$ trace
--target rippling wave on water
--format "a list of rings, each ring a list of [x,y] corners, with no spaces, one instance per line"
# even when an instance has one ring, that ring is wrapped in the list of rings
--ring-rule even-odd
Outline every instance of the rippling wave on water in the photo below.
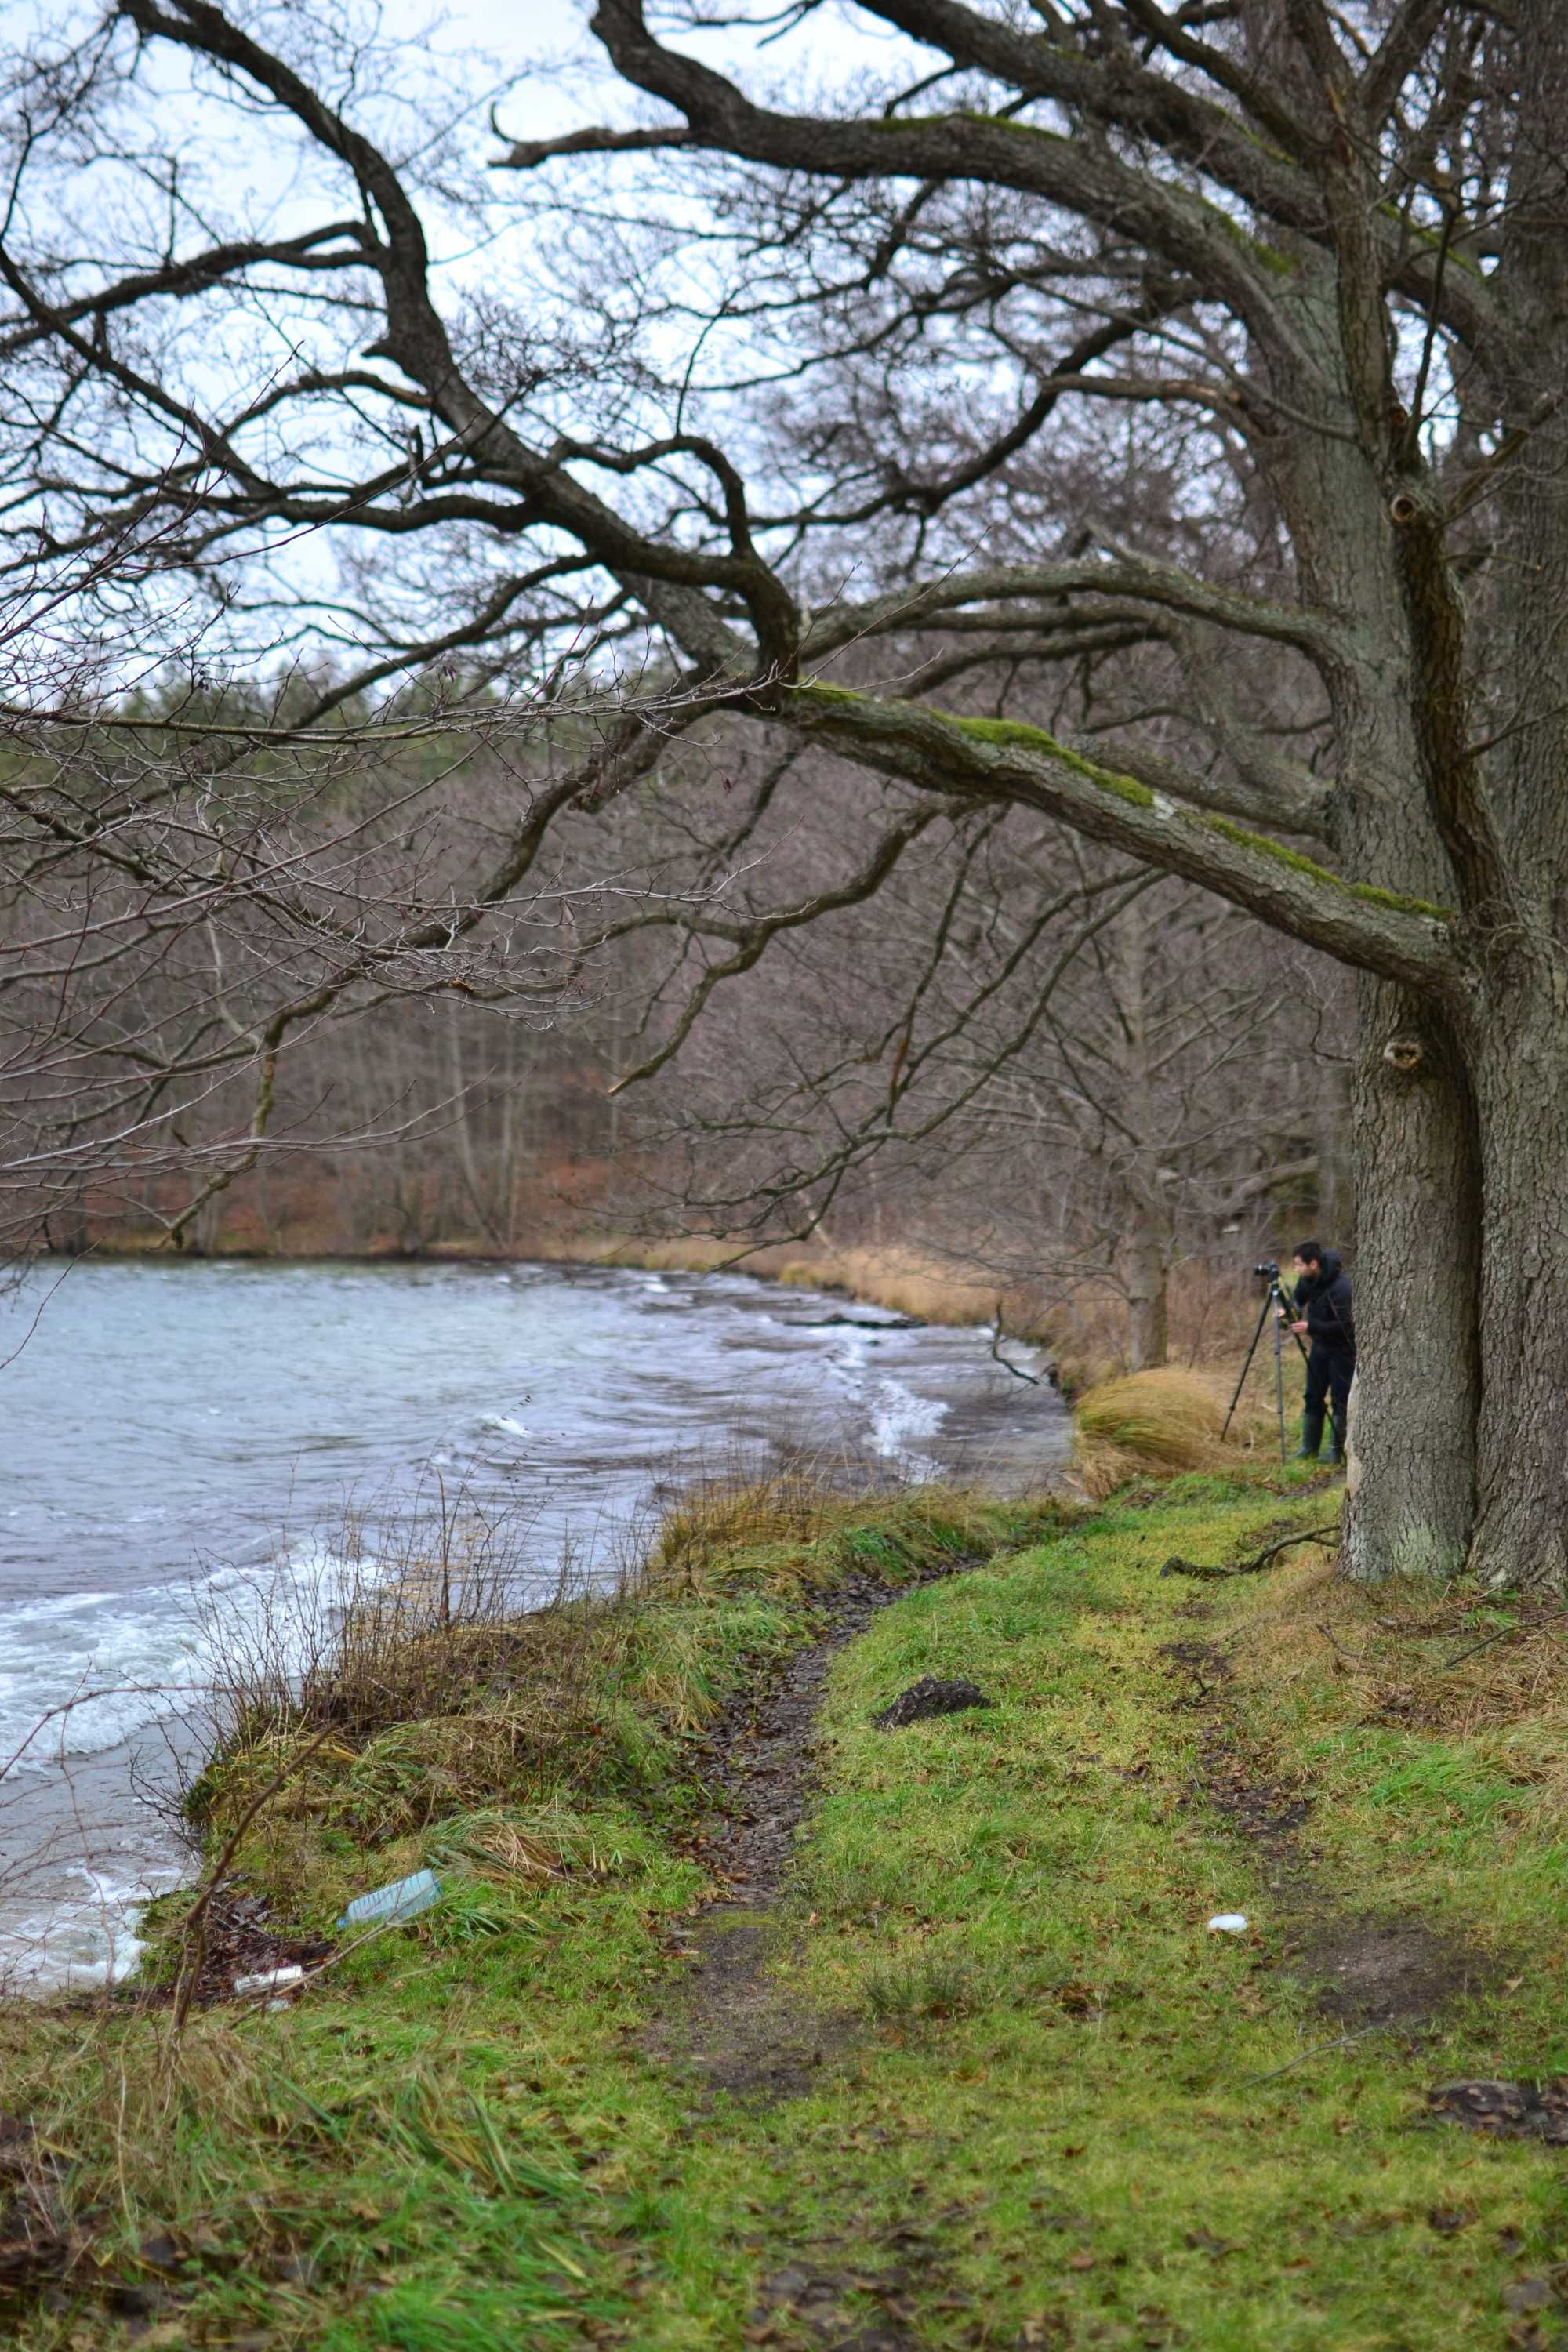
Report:
[[[1047,1390],[1026,1390],[990,1362],[984,1333],[904,1326],[895,1318],[735,1275],[681,1276],[564,1266],[130,1263],[73,1266],[0,1380],[0,1967],[42,1951],[48,1972],[103,1973],[133,1952],[128,1908],[181,1869],[171,1829],[136,1792],[137,1773],[166,1786],[180,1722],[198,1709],[214,1618],[270,1605],[279,1571],[320,1594],[352,1566],[331,1549],[351,1521],[373,1558],[378,1526],[439,1492],[527,1519],[537,1599],[553,1590],[563,1552],[581,1574],[608,1576],[622,1563],[628,1520],[679,1458],[700,1449],[819,1446],[876,1455],[904,1474],[1036,1484],[1066,1457],[1066,1418]],[[33,1283],[0,1301],[0,1361],[22,1340],[40,1302]]]

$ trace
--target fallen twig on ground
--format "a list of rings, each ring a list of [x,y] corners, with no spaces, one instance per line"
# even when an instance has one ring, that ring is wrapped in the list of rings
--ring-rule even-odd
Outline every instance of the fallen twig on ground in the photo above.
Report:
[[[1376,2021],[1329,2042],[1301,2053],[1279,2067],[1242,2078],[1238,2088],[1250,2087],[1271,2081],[1316,2057],[1330,2053],[1377,2032],[1390,2030],[1393,2021]]]
[[[1359,1670],[1364,1660],[1365,1650],[1358,1656],[1353,1656],[1341,1644],[1331,1626],[1319,1621],[1315,1625],[1315,1630],[1323,1636],[1334,1653],[1336,1661],[1352,1670]]]
[[[1167,1559],[1160,1572],[1162,1577],[1178,1575],[1213,1580],[1258,1572],[1280,1553],[1300,1544],[1337,1542],[1342,1531],[1337,1522],[1329,1527],[1295,1533],[1277,1540],[1247,1560],[1228,1566],[1190,1562],[1176,1555]]]
[[[1510,1638],[1534,1631],[1543,1624],[1568,1615],[1568,1608],[1558,1608],[1539,1613],[1535,1616],[1499,1629],[1443,1661],[1442,1664],[1445,1671],[1486,1649]]]

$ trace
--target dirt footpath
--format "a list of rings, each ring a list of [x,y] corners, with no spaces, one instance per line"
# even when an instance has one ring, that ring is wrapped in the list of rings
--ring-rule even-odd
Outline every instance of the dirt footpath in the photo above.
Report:
[[[720,2092],[767,2101],[799,2095],[810,2088],[816,2070],[846,2047],[857,2028],[858,2019],[804,2007],[773,1979],[773,1963],[788,1952],[792,1929],[783,1904],[797,1829],[816,1787],[816,1720],[831,1660],[885,1607],[915,1588],[852,1577],[826,1597],[821,1637],[791,1658],[770,1685],[730,1705],[708,1735],[708,1781],[714,1810],[699,1840],[700,1856],[725,1890],[674,1951],[689,1970],[654,2023],[644,2044],[651,2056],[689,2074],[708,2095]],[[957,1559],[939,1577],[974,1564]]]

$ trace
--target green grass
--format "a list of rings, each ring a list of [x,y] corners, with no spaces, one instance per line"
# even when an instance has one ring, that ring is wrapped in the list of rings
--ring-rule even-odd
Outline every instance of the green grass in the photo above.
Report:
[[[1222,1586],[1159,1580],[1163,1559],[1238,1557],[1277,1525],[1321,1522],[1323,1498],[1185,1476],[1142,1509],[1116,1503],[1039,1539],[1017,1526],[984,1566],[898,1599],[836,1663],[826,1708],[826,1781],[772,1970],[778,2002],[843,2024],[810,2093],[770,2106],[700,2091],[643,2048],[646,2022],[688,1965],[673,1956],[710,1890],[670,1837],[689,1811],[689,1769],[670,1687],[642,1700],[655,1767],[639,1780],[556,1793],[565,1876],[465,1875],[461,1856],[508,1809],[446,1818],[387,1851],[440,1859],[454,1898],[356,1955],[289,2015],[199,2018],[169,2085],[158,2087],[148,2026],[4,2012],[0,2107],[32,2114],[75,2164],[66,2193],[97,2213],[96,2266],[133,2280],[132,2248],[163,2232],[186,2252],[179,2305],[139,2341],[477,2351],[606,2340],[652,2351],[828,2342],[769,2280],[818,2276],[847,2334],[891,2315],[922,2346],[1184,2344],[1215,2352],[1554,2342],[1561,2319],[1516,2315],[1504,2295],[1568,2260],[1568,2189],[1562,2154],[1426,2123],[1425,2087],[1455,2074],[1533,2074],[1568,2063],[1561,1997],[1568,1847],[1554,1773],[1568,1743],[1557,1685],[1484,1657],[1447,1669],[1477,1612],[1468,1595],[1418,1588],[1364,1597],[1331,1584],[1317,1558]],[[1473,1954],[1472,1982],[1426,2034],[1379,2032],[1344,2046],[1288,1966],[1300,1905],[1203,1792],[1203,1749],[1223,1735],[1241,1773],[1305,1794],[1315,1922],[1413,1916]],[[775,1610],[764,1650],[800,1635],[810,1615],[802,1548],[773,1539],[751,1582],[739,1542],[714,1580],[690,1576],[687,1612]],[[121,2342],[100,2297],[16,2309],[13,2341],[33,2352]],[[869,1716],[921,1674],[973,1677],[994,1706],[879,1733]],[[813,1541],[908,1568],[908,1529],[871,1510]],[[1163,1644],[1212,1643],[1231,1664],[1208,1708]],[[714,1681],[751,1669],[710,1632],[675,1647]],[[307,1908],[365,1860],[353,1847],[317,1859]],[[552,1796],[517,1790],[514,1817],[539,1842]],[[1246,1910],[1256,1932],[1236,1941],[1205,1932],[1215,1909]]]

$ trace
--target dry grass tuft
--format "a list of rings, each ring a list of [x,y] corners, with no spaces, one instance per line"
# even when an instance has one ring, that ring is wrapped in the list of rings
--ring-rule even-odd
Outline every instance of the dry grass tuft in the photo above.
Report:
[[[1101,1502],[1137,1477],[1140,1466],[1132,1454],[1079,1432],[1075,1442],[1074,1475],[1077,1486],[1092,1502]]]
[[[1229,1442],[1222,1445],[1221,1434],[1233,1386],[1226,1373],[1186,1367],[1168,1366],[1120,1377],[1089,1389],[1078,1402],[1075,1415],[1078,1435],[1077,1475],[1087,1494],[1099,1500],[1132,1477],[1233,1467],[1237,1445],[1249,1447],[1272,1435],[1271,1417],[1258,1396],[1245,1395],[1231,1423]]]
[[[1079,1399],[1077,1420],[1085,1433],[1132,1457],[1142,1466],[1185,1471],[1204,1467],[1218,1440],[1226,1401],[1219,1377],[1186,1368],[1168,1367],[1123,1376],[1095,1387]]]
[[[293,1824],[342,1831],[371,1847],[416,1835],[437,1822],[549,1788],[636,1780],[638,1760],[624,1751],[607,1700],[636,1635],[636,1611],[582,1603],[479,1627],[417,1626],[403,1616],[395,1632],[383,1626],[372,1651],[362,1628],[345,1625],[341,1675],[330,1653],[321,1656],[291,1697],[278,1693],[266,1712],[238,1718],[186,1798],[189,1818],[209,1832],[237,1818],[256,1790],[283,1774],[283,1786],[266,1810],[271,1832]],[[324,1725],[336,1734],[305,1760],[304,1753]]]
[[[738,1450],[713,1465],[696,1464],[684,1475],[679,1498],[667,1509],[638,1577],[640,1588],[662,1596],[694,1593],[703,1585],[721,1584],[742,1562],[753,1575],[762,1553],[784,1583],[798,1583],[807,1553],[832,1529],[875,1500],[885,1483],[885,1473],[852,1457],[803,1454],[783,1463],[763,1462]],[[793,1574],[785,1566],[793,1556],[798,1566]]]
[[[1474,1742],[1510,1780],[1548,1791],[1560,1814],[1568,1808],[1568,1621],[1550,1601],[1496,1592],[1463,1577],[1442,1588],[1417,1579],[1360,1586],[1337,1573],[1333,1561],[1293,1561],[1269,1586],[1269,1604],[1253,1616],[1237,1659],[1237,1670],[1262,1687],[1281,1688],[1327,1671],[1346,1717],[1437,1740]]]
[[[630,1267],[657,1272],[711,1272],[733,1265],[737,1255],[736,1246],[701,1236],[676,1236],[649,1239],[619,1234],[587,1236],[574,1234],[562,1238],[558,1246],[542,1247],[539,1255],[569,1263],[585,1263]],[[743,1262],[742,1270],[762,1271],[749,1258]]]
[[[934,1482],[910,1486],[889,1486],[887,1465],[847,1455],[805,1455],[765,1474],[742,1468],[692,1480],[664,1519],[637,1589],[648,1600],[718,1599],[745,1593],[790,1604],[854,1572],[895,1581],[958,1554],[986,1556],[997,1547],[997,1507],[974,1490]],[[1015,1507],[1034,1527],[1050,1522],[1060,1506],[1046,1497]]]
[[[480,1874],[507,1880],[547,1878],[563,1874],[560,1858],[538,1838],[502,1816],[499,1816],[473,1831],[455,1848],[472,1863]]]
[[[529,1808],[485,1809],[446,1824],[441,1840],[429,1850],[434,1859],[458,1862],[473,1875],[499,1884],[529,1883],[564,1877],[580,1869],[597,1873],[605,1867],[591,1826],[554,1804]]]

